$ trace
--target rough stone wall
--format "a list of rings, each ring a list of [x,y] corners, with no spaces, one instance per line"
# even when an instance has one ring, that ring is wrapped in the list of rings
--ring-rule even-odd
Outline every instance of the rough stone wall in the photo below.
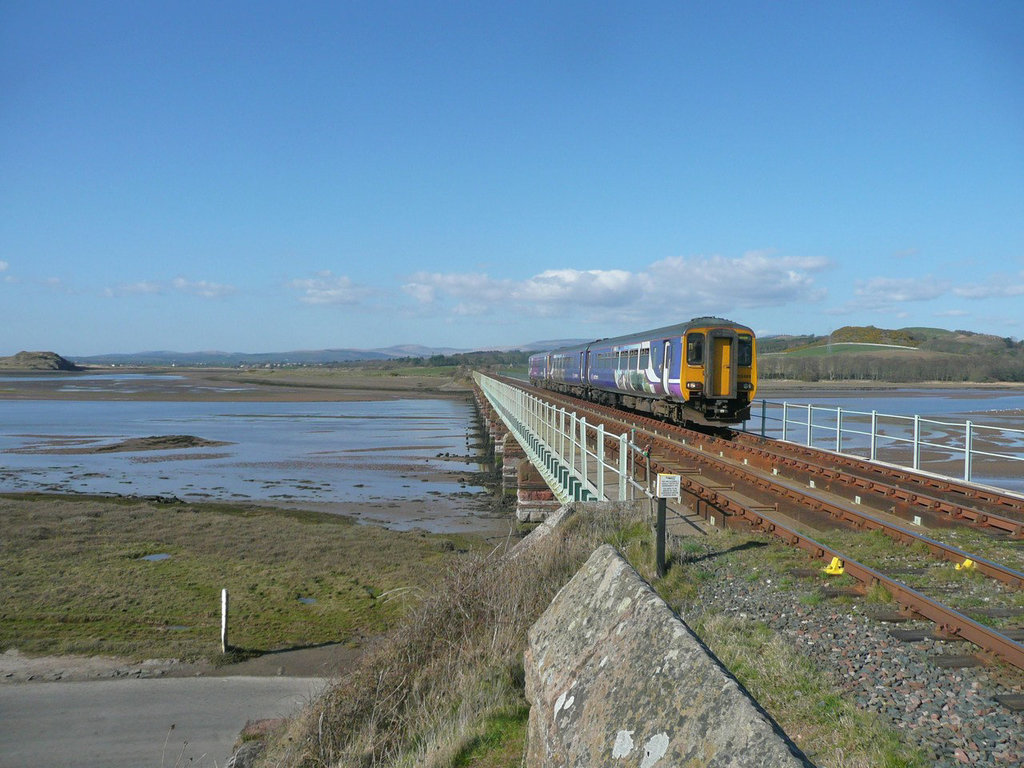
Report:
[[[527,766],[533,768],[564,766],[595,768],[599,766],[664,768],[668,766],[750,768],[810,766],[679,618],[610,545],[596,549],[581,571],[563,588],[530,631],[525,661],[527,696],[531,704]]]
[[[525,458],[517,467],[517,500],[516,517],[521,522],[542,522],[551,514],[558,510],[561,505],[536,467]]]

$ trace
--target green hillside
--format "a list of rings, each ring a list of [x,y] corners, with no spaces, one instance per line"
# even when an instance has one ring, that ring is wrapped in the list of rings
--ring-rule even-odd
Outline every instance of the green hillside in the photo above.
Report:
[[[844,326],[832,332],[828,340],[831,344],[845,342],[907,346],[917,346],[919,341],[905,329],[890,330],[877,328],[873,326]]]
[[[10,357],[0,357],[0,369],[13,371],[26,372],[53,371],[76,371],[80,369],[72,363],[54,352],[42,351],[22,351]]]
[[[1012,339],[968,331],[921,327],[887,329],[870,326],[844,326],[825,336],[784,336],[759,338],[759,373],[762,379],[833,380],[871,380],[901,382],[946,381],[955,382],[1024,381],[1024,343]]]

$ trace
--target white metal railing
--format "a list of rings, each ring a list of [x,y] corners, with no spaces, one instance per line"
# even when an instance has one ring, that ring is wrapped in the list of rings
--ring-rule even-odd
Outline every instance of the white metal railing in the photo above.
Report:
[[[634,480],[635,460],[643,451],[626,435],[606,432],[602,424],[589,424],[583,416],[543,401],[524,391],[475,372],[474,379],[487,399],[562,503],[574,500],[596,500],[625,501],[635,499],[638,490],[643,496],[651,496],[646,486]],[[609,460],[605,451],[610,444],[617,456]]]
[[[977,424],[971,421],[953,422],[910,416],[866,412],[827,406],[761,400],[753,403],[751,420],[744,424],[745,431],[758,432],[763,436],[849,454],[971,482],[983,478],[987,484],[1024,489],[1024,430]]]

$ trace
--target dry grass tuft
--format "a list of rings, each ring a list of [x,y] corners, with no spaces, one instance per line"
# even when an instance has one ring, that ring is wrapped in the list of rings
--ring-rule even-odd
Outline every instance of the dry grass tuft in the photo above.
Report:
[[[622,508],[596,514],[588,511],[587,525],[568,524],[513,558],[498,550],[459,563],[439,577],[432,594],[408,614],[397,630],[367,653],[359,667],[337,683],[292,723],[290,729],[271,746],[263,759],[264,765],[318,766],[451,766],[484,733],[489,718],[524,712],[522,659],[528,629],[599,543],[612,539],[630,546],[635,538],[650,537],[648,525],[636,525],[640,513]],[[623,541],[623,530],[632,531],[630,541]]]

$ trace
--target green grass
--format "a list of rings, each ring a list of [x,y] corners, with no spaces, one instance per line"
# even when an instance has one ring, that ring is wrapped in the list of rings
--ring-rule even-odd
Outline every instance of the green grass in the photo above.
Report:
[[[832,765],[839,759],[844,759],[843,765],[870,768],[922,768],[930,764],[924,753],[904,745],[898,734],[877,715],[858,708],[854,702],[842,697],[828,675],[762,622],[711,613],[702,618],[694,628],[715,654],[754,697],[780,724],[797,745],[817,764]]]
[[[773,543],[766,546],[762,537],[719,530],[700,540],[708,556],[688,562],[695,545],[685,543],[673,552],[676,563],[663,580],[654,581],[654,586],[669,605],[681,609],[685,620],[688,612],[686,606],[698,606],[691,627],[719,659],[812,761],[820,765],[836,765],[848,768],[922,768],[929,764],[923,753],[904,744],[899,733],[874,714],[860,710],[853,701],[842,697],[840,684],[832,679],[830,670],[820,668],[788,640],[754,617],[743,618],[720,612],[701,598],[700,584],[727,577],[747,582],[770,579],[778,588],[796,590],[798,603],[812,609],[824,600],[816,584],[837,585],[855,583],[849,576],[826,577],[821,573],[807,580],[793,578],[788,572],[794,569],[820,569],[821,564],[798,550]],[[870,601],[886,601],[884,590],[869,594]],[[887,543],[878,537],[869,539],[876,546],[884,549]]]
[[[388,531],[327,514],[282,511],[262,507],[37,496],[0,498],[5,535],[0,550],[0,648],[39,654],[73,653],[192,659],[217,656],[220,650],[220,593],[225,587],[230,594],[229,642],[250,653],[333,642],[358,642],[391,626],[453,552],[481,545],[467,538]],[[155,563],[139,558],[156,553],[171,556]]]
[[[522,705],[509,711],[503,711],[493,714],[485,719],[482,733],[468,742],[455,756],[451,764],[453,768],[494,768],[498,766],[506,766],[510,768],[520,765],[526,746],[529,706]]]

